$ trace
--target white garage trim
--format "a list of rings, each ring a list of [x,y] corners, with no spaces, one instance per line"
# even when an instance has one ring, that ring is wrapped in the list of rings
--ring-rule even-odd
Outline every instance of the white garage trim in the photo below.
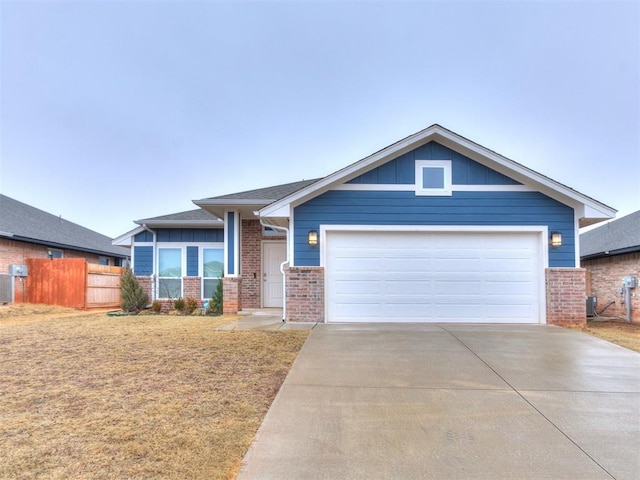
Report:
[[[345,276],[339,276],[329,257],[330,244],[345,251],[359,252],[352,242],[368,243],[368,249],[359,261],[357,253],[353,258],[357,265],[364,265],[363,261],[368,262],[362,271],[364,285],[368,281],[374,293],[378,287],[378,294],[371,294],[361,304],[373,312],[379,295],[384,296],[387,292],[386,288],[395,286],[398,290],[380,301],[380,306],[384,309],[400,312],[407,311],[406,316],[399,312],[397,318],[402,321],[439,321],[421,318],[421,303],[425,305],[425,312],[430,312],[427,317],[439,309],[452,317],[447,321],[462,321],[473,308],[474,302],[481,302],[480,311],[483,307],[487,315],[479,314],[467,321],[491,322],[546,323],[546,311],[544,273],[548,263],[548,230],[546,226],[409,226],[386,225],[368,226],[352,225],[320,225],[320,256],[321,266],[325,267],[325,310],[328,321],[364,321],[343,312],[349,311],[349,295],[356,300],[355,305],[360,303],[359,291],[363,286],[349,274],[350,270],[342,270]],[[521,283],[514,282],[510,298],[505,291],[505,300],[494,293],[487,294],[487,298],[478,295],[476,285],[490,285],[492,290],[512,286],[505,276],[513,272],[518,275],[524,271],[518,266],[510,267],[509,254],[514,255],[515,262],[528,258],[518,246],[526,240],[528,252],[533,252],[534,263],[529,263],[527,274],[513,278]],[[435,270],[415,268],[403,254],[403,242],[409,242],[410,248],[418,248],[416,261],[443,263],[456,266],[451,270]],[[447,241],[458,242],[466,255],[474,251],[477,255],[465,259],[486,264],[481,270],[471,269],[456,256],[451,256],[452,249],[446,249]],[[500,310],[507,311],[510,305],[515,305],[522,310],[528,303],[520,303],[523,293],[523,280],[528,282],[530,295],[528,304],[530,309],[523,311],[536,313],[514,314],[514,320],[509,320]],[[384,249],[369,240],[373,238],[366,235],[358,237],[359,233],[369,233],[408,233],[406,237],[387,235],[386,241],[390,244],[390,256],[385,256]],[[459,301],[468,296],[451,294],[448,285],[452,287],[463,286],[469,290],[469,305]],[[483,244],[489,253],[494,242],[505,245],[505,250],[494,249],[491,255],[509,253],[506,257],[485,257]],[[337,284],[332,282],[340,282],[348,288],[341,291],[341,296],[346,299],[346,303],[336,303],[332,296],[339,292]],[[380,259],[392,266],[390,271],[382,265],[378,271],[375,265],[376,254],[381,254]],[[331,237],[332,232],[356,233],[349,239],[343,235]],[[403,276],[402,261],[414,275]],[[509,237],[494,235],[502,232],[509,234],[519,234],[520,240],[515,236]],[[422,288],[426,288],[433,293],[424,298]],[[456,270],[460,273],[460,283],[457,283]],[[351,259],[349,255],[342,257],[343,262]],[[422,247],[433,242],[432,249]],[[404,296],[408,297],[407,303],[399,299]],[[472,236],[477,233],[477,242],[469,242],[476,239]],[[447,252],[443,258],[437,252]],[[498,269],[487,267],[493,263]],[[445,305],[447,301],[452,305],[451,309]],[[383,272],[382,276],[377,278],[377,272]],[[412,233],[425,233],[424,237]],[[414,281],[416,275],[423,279]],[[342,244],[338,247],[338,238]],[[362,294],[367,297],[368,291]],[[517,303],[511,303],[515,298]]]

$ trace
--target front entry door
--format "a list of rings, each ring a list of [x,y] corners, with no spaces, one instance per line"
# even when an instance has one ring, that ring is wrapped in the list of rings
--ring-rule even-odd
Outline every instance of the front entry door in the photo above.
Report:
[[[275,242],[265,241],[263,244],[262,261],[263,283],[262,295],[263,301],[263,307],[283,307],[283,275],[280,271],[280,267],[286,258],[286,242]]]

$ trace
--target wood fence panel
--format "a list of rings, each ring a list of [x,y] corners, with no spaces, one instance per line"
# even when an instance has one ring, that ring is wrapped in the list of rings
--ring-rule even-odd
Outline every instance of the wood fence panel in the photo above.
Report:
[[[98,308],[120,308],[120,280],[122,272],[122,267],[105,266],[87,263],[85,259],[64,259],[27,259],[29,274],[26,278],[26,289],[25,302],[55,305],[81,309]]]
[[[120,307],[121,295],[120,281],[122,273],[122,267],[106,266],[94,264],[87,264],[87,283],[86,308],[115,308]]]
[[[26,259],[29,273],[26,279],[26,302],[31,303],[38,303],[85,309],[86,274],[86,261],[82,259]]]

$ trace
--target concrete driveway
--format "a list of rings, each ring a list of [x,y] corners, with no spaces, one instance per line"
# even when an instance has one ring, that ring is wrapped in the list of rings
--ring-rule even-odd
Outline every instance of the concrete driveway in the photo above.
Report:
[[[639,479],[640,471],[640,355],[582,333],[551,326],[352,324],[348,325],[319,325],[313,330],[275,400],[247,454],[238,479],[296,479]]]

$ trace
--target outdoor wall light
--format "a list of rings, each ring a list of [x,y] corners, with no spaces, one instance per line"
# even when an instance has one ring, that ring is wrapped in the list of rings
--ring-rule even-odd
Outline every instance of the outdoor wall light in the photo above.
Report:
[[[562,245],[562,234],[559,232],[552,232],[551,235],[551,246],[556,247],[558,247]]]
[[[318,244],[318,232],[315,230],[310,230],[308,233],[308,245],[311,246],[317,246]]]

